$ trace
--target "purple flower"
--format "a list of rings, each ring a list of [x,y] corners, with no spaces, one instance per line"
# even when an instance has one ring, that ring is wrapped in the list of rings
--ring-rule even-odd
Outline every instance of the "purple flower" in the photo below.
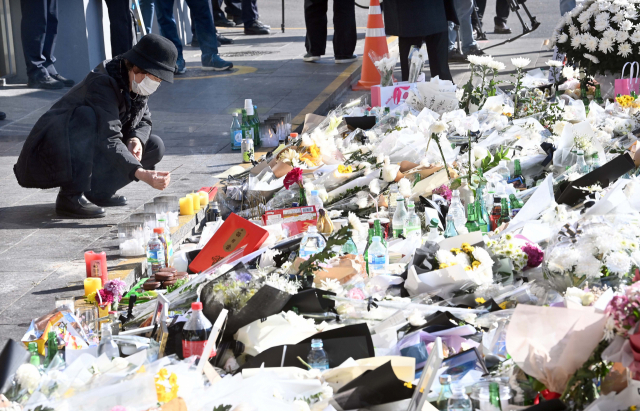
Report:
[[[101,290],[98,290],[99,297],[97,294],[96,298],[96,302],[100,305],[105,305],[114,302],[114,295],[109,291],[105,289],[100,289]]]
[[[113,299],[119,302],[124,294],[126,287],[126,283],[119,279],[114,279],[105,283],[104,288],[107,291],[111,294]]]
[[[520,249],[528,256],[527,266],[533,268],[538,267],[542,262],[544,257],[544,253],[541,249],[536,246],[532,244],[527,244]]]
[[[238,281],[246,283],[248,283],[253,279],[251,275],[249,273],[243,272],[245,273],[241,272],[235,275],[235,280]]]
[[[447,200],[449,202],[451,201],[452,195],[452,190],[447,186],[443,184],[432,191],[432,192],[441,196]]]

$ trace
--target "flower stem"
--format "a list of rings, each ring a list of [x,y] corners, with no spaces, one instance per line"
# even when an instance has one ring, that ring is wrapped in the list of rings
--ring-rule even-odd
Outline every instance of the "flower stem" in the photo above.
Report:
[[[469,145],[468,149],[469,153],[469,163],[468,167],[469,185],[471,182],[471,176],[472,156],[471,137],[471,133],[468,130],[468,135]]]
[[[444,163],[445,169],[449,179],[450,181],[451,177],[447,164],[445,157],[440,144],[439,138],[436,134],[432,134],[432,138],[435,140],[439,150]]]
[[[518,99],[520,90],[521,76],[521,68],[517,68],[517,79],[515,92],[514,103],[514,118],[518,118]]]

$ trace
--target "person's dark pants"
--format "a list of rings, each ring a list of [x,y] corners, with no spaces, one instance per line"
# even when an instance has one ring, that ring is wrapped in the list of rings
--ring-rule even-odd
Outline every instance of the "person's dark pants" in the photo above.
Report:
[[[198,41],[202,52],[201,60],[204,64],[210,62],[212,57],[218,53],[216,30],[213,21],[212,15],[208,4],[208,0],[186,0],[187,5],[193,18],[192,23],[195,27]],[[173,8],[174,0],[155,0],[155,6],[160,30],[162,35],[174,43],[178,51],[178,59],[183,59],[183,46],[179,36],[175,19],[173,13]]]
[[[402,81],[408,81],[409,69],[408,55],[412,45],[413,46],[421,47],[422,43],[426,44],[429,62],[431,79],[437,76],[443,80],[452,80],[452,76],[448,64],[448,44],[449,46],[448,32],[442,32],[422,37],[399,37],[399,52],[401,65]]]
[[[496,0],[496,16],[494,17],[494,21],[495,25],[503,23],[506,24],[510,11],[508,0]],[[482,21],[486,8],[487,0],[476,0],[476,4],[478,8],[478,20],[472,17],[472,22],[474,27],[481,27]]]
[[[22,15],[21,28],[21,38],[27,69],[27,74],[30,79],[35,79],[49,75],[55,75],[57,73],[53,65],[56,60],[53,55],[57,33],[58,21],[58,11],[57,0],[21,0],[21,11]]]
[[[152,25],[155,11],[155,7],[154,0],[139,0],[140,9],[147,34],[152,33]]]
[[[243,17],[243,10],[245,7],[243,0],[211,0],[212,4],[213,14],[214,20],[221,20],[225,18],[225,13],[226,11],[226,15],[232,17]],[[257,0],[250,0],[251,6],[250,5],[251,11],[255,12],[255,18],[257,21]],[[225,7],[225,11],[224,13],[222,9],[222,5],[224,1]]]
[[[68,128],[72,168],[73,181],[61,187],[63,192],[71,194],[85,193],[90,191],[111,196],[134,180],[128,172],[117,169],[107,160],[103,153],[103,149],[106,149],[106,142],[96,140],[97,122],[95,112],[91,107],[81,106],[76,109],[71,117]],[[164,145],[159,136],[151,135],[143,150],[141,162],[142,167],[147,170],[154,170],[156,164],[160,162],[164,154]],[[93,156],[86,154],[93,152]]]
[[[116,56],[124,53],[130,50],[136,42],[134,31],[133,16],[129,6],[129,0],[105,0],[108,10],[110,25],[110,36],[112,56]]]
[[[333,12],[334,34],[333,38],[334,54],[337,57],[352,57],[356,46],[357,38],[355,14],[355,4],[354,0],[333,0]],[[306,48],[307,52],[314,56],[321,56],[325,54],[327,37],[327,20],[328,0],[304,0],[304,11],[306,27],[307,31],[306,36]]]

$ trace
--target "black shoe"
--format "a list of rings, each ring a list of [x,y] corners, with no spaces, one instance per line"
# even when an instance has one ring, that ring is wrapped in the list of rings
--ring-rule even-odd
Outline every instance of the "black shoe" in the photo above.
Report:
[[[343,64],[355,62],[358,58],[357,55],[352,55],[350,56],[335,56],[335,60],[334,58],[336,64]]]
[[[199,47],[200,45],[198,40],[196,36],[194,35],[190,44],[191,47]]]
[[[105,210],[90,203],[82,193],[78,194],[69,194],[65,193],[61,190],[57,196],[56,205],[56,214],[67,217],[83,219],[88,218],[100,218],[105,217]]]
[[[62,76],[59,74],[54,74],[56,75],[51,75],[52,78],[62,83],[66,87],[72,87],[76,84],[75,83],[73,80],[67,79]]]
[[[450,50],[448,54],[448,61],[451,62],[466,62],[466,58],[464,54],[459,53],[458,50],[454,49],[455,50]]]
[[[507,23],[501,22],[503,23],[495,24],[494,31],[494,33],[499,34],[511,34],[512,32],[511,28],[510,28],[505,24]]]
[[[485,53],[475,45],[475,46],[470,47],[465,53],[465,55],[476,55],[478,56],[485,55]]]
[[[230,20],[232,20],[236,26],[242,26],[244,23],[242,17],[243,16],[237,16],[227,15],[227,19]]]
[[[312,62],[319,61],[321,58],[321,56],[317,56],[313,55],[310,53],[306,53],[303,57],[303,61],[306,62]]]
[[[244,33],[247,35],[266,35],[271,34],[270,27],[266,26],[258,20],[254,21],[255,22],[248,23],[244,25]]]
[[[227,45],[234,44],[234,40],[226,37],[218,33],[217,36],[218,43],[219,43],[222,45]]]
[[[127,205],[127,201],[126,197],[113,194],[114,195],[98,193],[88,192],[85,195],[86,199],[92,203],[100,207],[114,207],[123,206]]]
[[[38,78],[29,78],[27,85],[28,88],[37,88],[55,90],[64,88],[64,84],[60,81],[56,80],[50,76],[42,76]]]
[[[6,114],[4,112],[0,112],[0,121],[5,120],[6,118]]]
[[[216,27],[235,27],[236,25],[236,23],[235,22],[223,17],[224,18],[214,20],[214,23]]]

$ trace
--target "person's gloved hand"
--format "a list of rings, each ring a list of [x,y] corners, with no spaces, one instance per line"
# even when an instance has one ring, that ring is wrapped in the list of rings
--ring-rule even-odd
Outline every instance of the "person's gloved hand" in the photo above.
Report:
[[[161,171],[145,170],[141,168],[136,171],[135,175],[139,180],[144,182],[148,184],[152,187],[159,190],[164,190],[169,185],[170,181],[170,173]]]
[[[138,161],[141,161],[141,159],[143,151],[143,147],[141,141],[137,138],[133,138],[129,139],[127,143],[127,148]]]

